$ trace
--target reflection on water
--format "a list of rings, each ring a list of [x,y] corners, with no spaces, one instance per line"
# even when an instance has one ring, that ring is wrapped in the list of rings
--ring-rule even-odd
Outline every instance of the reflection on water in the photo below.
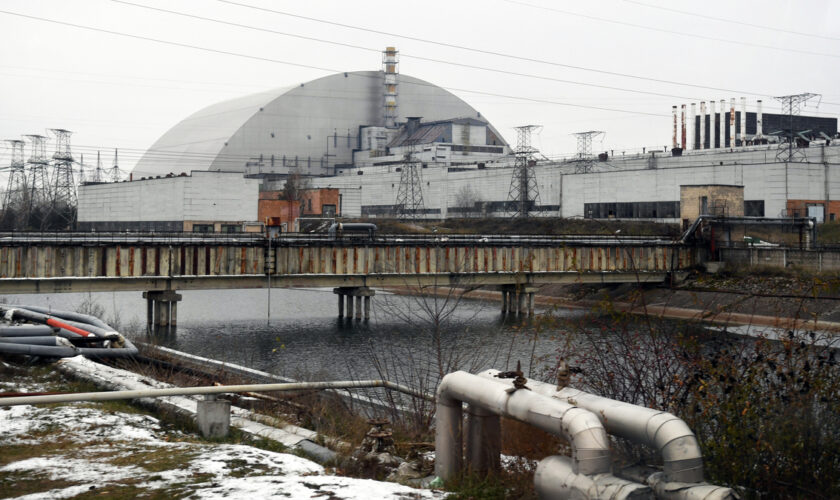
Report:
[[[267,295],[265,290],[224,290],[180,291],[184,298],[178,305],[178,326],[175,335],[156,336],[155,342],[183,351],[296,378],[379,377],[372,360],[386,358],[392,366],[402,363],[429,363],[429,356],[436,356],[430,318],[445,316],[450,312],[443,306],[440,314],[428,314],[429,304],[416,298],[397,296],[378,291],[374,298],[370,322],[337,318],[337,296],[329,289],[273,289],[271,296],[271,323],[267,323]],[[497,302],[461,301],[444,323],[441,338],[442,350],[460,352],[464,361],[475,361],[469,369],[494,368],[504,369],[521,359],[525,366],[532,355],[550,354],[553,346],[547,335],[540,334],[534,344],[534,329],[523,319],[502,319]],[[139,292],[3,296],[6,302],[75,310],[94,304],[104,319],[123,331],[145,336],[146,303]]]

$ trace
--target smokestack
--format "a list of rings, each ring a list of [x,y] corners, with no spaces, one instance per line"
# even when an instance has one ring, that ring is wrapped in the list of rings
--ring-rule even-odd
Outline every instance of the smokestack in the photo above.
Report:
[[[725,112],[726,102],[724,98],[720,100],[719,125],[719,148],[725,148]]]
[[[696,109],[696,104],[691,102],[690,109],[690,113],[688,122],[691,132],[689,135],[689,149],[695,149],[696,140],[697,134],[695,123]]]
[[[736,144],[736,132],[735,107],[735,98],[731,98],[730,101],[730,143],[729,141],[730,148],[735,148]]]
[[[742,147],[746,146],[746,128],[746,98],[741,96],[741,111],[739,121],[740,138]]]
[[[387,47],[383,53],[383,62],[384,84],[385,89],[384,96],[384,122],[386,128],[395,128],[398,115],[397,110],[397,81],[398,71],[397,67],[398,61],[398,51],[393,47]]]
[[[686,139],[687,135],[686,126],[686,105],[682,103],[681,108],[681,148],[686,151],[687,145]]]
[[[677,113],[677,107],[675,104],[672,108],[673,125],[672,144],[672,149],[677,147],[678,128]]]
[[[700,128],[700,134],[699,149],[706,149],[705,145],[707,113],[706,112],[706,102],[701,100],[700,107],[700,118],[699,122]]]
[[[762,104],[762,100],[757,100],[756,133],[756,139],[763,139],[763,127]]]
[[[710,149],[716,149],[716,141],[717,137],[716,128],[718,121],[716,113],[716,101],[712,100],[710,102],[710,117],[709,121],[710,125],[709,136]]]

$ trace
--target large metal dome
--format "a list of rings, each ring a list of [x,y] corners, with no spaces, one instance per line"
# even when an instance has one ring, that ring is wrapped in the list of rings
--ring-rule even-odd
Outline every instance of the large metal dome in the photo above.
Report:
[[[335,74],[292,87],[281,88],[214,104],[191,115],[166,132],[144,155],[135,167],[135,177],[202,170],[245,171],[249,162],[248,172],[283,174],[296,167],[303,173],[313,175],[330,175],[336,167],[352,163],[352,151],[359,148],[359,126],[384,126],[384,73],[378,70]],[[448,91],[425,81],[405,75],[399,75],[398,121],[405,121],[406,117],[419,116],[428,121],[462,117],[482,118],[479,112]]]

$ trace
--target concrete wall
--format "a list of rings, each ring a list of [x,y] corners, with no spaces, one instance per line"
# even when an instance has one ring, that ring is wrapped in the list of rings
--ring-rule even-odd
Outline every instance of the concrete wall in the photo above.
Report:
[[[119,223],[153,222],[214,221],[244,222],[257,220],[258,180],[244,178],[241,173],[195,171],[189,176],[181,176],[113,183],[83,185],[79,187],[78,220],[82,225],[100,222]]]
[[[744,215],[744,187],[727,185],[682,185],[680,189],[680,215],[683,220],[691,223],[701,215],[714,215],[740,217]]]
[[[721,248],[719,251],[720,259],[732,268],[759,267],[788,268],[795,268],[818,272],[833,271],[840,271],[840,251],[814,250],[800,250],[776,248],[770,249],[742,248]]]
[[[788,199],[816,200],[823,199],[840,200],[840,147],[832,147],[831,163],[825,165],[818,163],[728,163],[714,160],[731,154],[705,155],[705,165],[695,164],[690,156],[683,165],[669,159],[670,168],[650,168],[623,169],[597,164],[595,173],[575,174],[571,168],[563,165],[537,166],[534,170],[538,182],[541,205],[558,207],[548,213],[565,217],[583,217],[585,203],[680,201],[680,185],[701,184],[723,184],[744,186],[744,200],[764,200],[764,216],[777,217],[786,213]],[[456,195],[462,187],[468,186],[479,194],[482,202],[507,202],[513,168],[509,164],[495,163],[482,170],[474,169],[456,173],[446,168],[431,166],[421,171],[425,207],[436,211],[428,217],[447,217],[449,207],[456,207]],[[393,205],[399,188],[400,175],[393,166],[364,169],[364,174],[313,179],[313,186],[340,188],[345,204],[345,214],[352,217],[362,213],[362,207]],[[349,195],[360,201],[358,212],[346,204]],[[763,159],[765,152],[761,151],[758,159]]]

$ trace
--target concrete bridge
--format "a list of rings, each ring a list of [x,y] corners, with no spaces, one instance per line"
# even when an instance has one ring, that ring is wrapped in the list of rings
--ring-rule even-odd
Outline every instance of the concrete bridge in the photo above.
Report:
[[[642,237],[452,236],[393,235],[367,239],[332,239],[325,235],[286,235],[273,239],[241,233],[228,235],[112,233],[0,233],[0,294],[139,290],[149,302],[149,320],[161,325],[175,321],[174,305],[180,298],[176,290],[261,288],[266,287],[334,287],[340,302],[346,300],[348,317],[353,315],[353,298],[356,302],[356,316],[360,315],[362,297],[369,308],[370,288],[386,286],[499,286],[503,292],[503,309],[522,311],[526,293],[532,302],[533,287],[549,283],[602,283],[663,281],[670,272],[693,266],[695,255],[692,247],[666,240]],[[519,294],[519,301],[514,301],[510,294]]]

